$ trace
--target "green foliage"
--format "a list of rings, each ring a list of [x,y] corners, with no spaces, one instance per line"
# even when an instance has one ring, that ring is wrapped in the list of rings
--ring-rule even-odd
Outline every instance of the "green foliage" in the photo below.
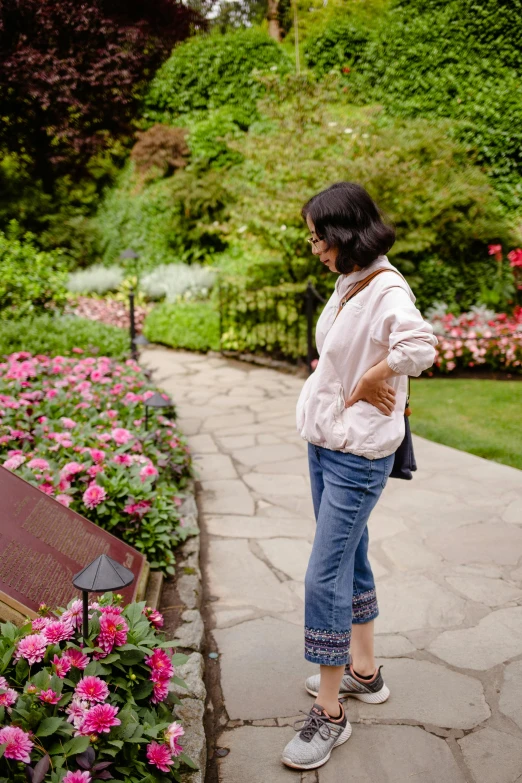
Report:
[[[393,5],[385,17],[375,24],[367,46],[358,53],[353,74],[346,77],[353,93],[362,102],[379,101],[393,114],[404,117],[450,118],[457,122],[450,131],[467,146],[469,154],[494,177],[506,204],[512,208],[522,205],[522,98],[521,71],[516,42],[522,39],[522,0],[508,4],[500,0],[402,0]],[[306,48],[310,64],[317,67],[319,73],[324,70],[323,60],[334,67],[338,52],[350,55],[354,35],[366,35],[367,27],[356,24],[352,31],[348,21],[343,51],[343,35],[339,36],[339,25],[336,21],[318,35]]]
[[[119,358],[127,356],[129,352],[129,339],[127,331],[97,322],[71,316],[55,316],[46,314],[39,316],[31,316],[15,321],[0,321],[0,356],[19,351],[27,351],[35,355],[40,354],[55,356],[60,355],[65,356],[74,355],[74,348],[80,348],[88,353]]]
[[[188,143],[194,160],[198,167],[204,168],[209,167],[218,168],[242,162],[242,158],[239,153],[231,149],[227,142],[227,138],[232,139],[240,137],[243,130],[250,124],[242,111],[223,107],[204,114],[203,118],[187,120],[189,131]]]
[[[290,61],[281,48],[265,33],[255,29],[247,29],[224,34],[215,33],[209,36],[198,36],[176,46],[169,60],[160,68],[152,82],[145,100],[145,119],[152,120],[173,119],[182,114],[215,109],[226,105],[240,107],[245,115],[256,116],[256,101],[263,89],[251,73],[256,69],[263,71],[272,69],[283,72],[289,69]]]
[[[103,239],[101,246],[102,261],[108,265],[118,263],[121,252],[131,246],[140,256],[140,263],[144,269],[179,261],[190,262],[203,259],[225,248],[224,240],[219,237],[212,224],[222,218],[226,210],[227,200],[220,173],[216,171],[196,172],[191,169],[178,170],[173,176],[139,186],[130,163],[122,172],[117,186],[107,193],[93,222]]]
[[[322,31],[306,41],[304,51],[306,64],[321,77],[332,70],[340,71],[344,68],[350,68],[359,61],[369,40],[370,32],[364,27],[354,22],[355,21],[349,16],[336,19],[334,23],[328,26]]]
[[[305,101],[296,94],[282,105],[278,98],[272,108],[267,100],[263,108],[271,114],[271,123],[255,124],[234,146],[244,156],[244,163],[224,173],[223,183],[234,199],[228,230],[229,242],[259,248],[261,257],[273,258],[279,265],[271,281],[283,270],[285,281],[298,283],[311,275],[327,290],[329,277],[309,251],[300,210],[306,199],[333,182],[345,179],[358,182],[365,186],[395,224],[397,231],[397,241],[389,256],[410,279],[416,291],[423,292],[425,276],[429,281],[429,294],[422,300],[424,306],[440,298],[465,309],[476,302],[483,284],[493,283],[497,268],[487,253],[487,244],[498,235],[509,246],[510,226],[485,175],[470,164],[462,147],[449,139],[446,124],[435,125],[421,120],[389,119],[377,108],[362,109],[321,99],[322,86],[317,85],[317,96]],[[306,106],[322,104],[324,110],[306,112]]]
[[[211,302],[180,303],[173,304],[164,303],[154,308],[145,323],[144,334],[152,342],[159,343],[172,347],[196,351],[219,350],[220,345],[219,336],[219,313]]]
[[[110,291],[116,291],[122,283],[124,278],[124,271],[119,266],[105,267],[99,264],[94,264],[86,269],[76,271],[69,275],[67,282],[67,288],[69,292],[81,294],[88,294],[93,293],[102,295]]]
[[[46,252],[39,250],[35,243],[35,237],[28,233],[20,237],[17,224],[13,222],[7,235],[0,231],[0,320],[15,320],[31,314],[39,314],[52,307],[60,307],[65,303],[66,264],[60,251]]]

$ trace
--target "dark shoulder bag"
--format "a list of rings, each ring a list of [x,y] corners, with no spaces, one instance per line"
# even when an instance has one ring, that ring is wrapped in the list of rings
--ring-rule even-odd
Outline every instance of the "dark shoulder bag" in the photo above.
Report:
[[[406,403],[404,419],[405,425],[405,435],[401,444],[395,453],[393,467],[389,477],[398,479],[411,480],[413,477],[411,473],[417,470],[413,448],[413,444],[409,422],[409,418],[411,411],[409,406],[410,392],[410,383],[408,377],[408,393]],[[355,285],[345,297],[341,301],[336,316],[337,317],[346,303],[357,294],[369,285],[370,282],[378,275],[384,272],[393,272],[402,277],[402,275],[394,270],[388,269],[378,269]]]

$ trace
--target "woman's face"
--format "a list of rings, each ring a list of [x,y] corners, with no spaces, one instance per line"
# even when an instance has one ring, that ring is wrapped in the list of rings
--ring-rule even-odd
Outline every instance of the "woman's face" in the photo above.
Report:
[[[319,260],[332,272],[339,275],[339,272],[336,267],[335,263],[338,253],[338,249],[333,247],[326,250],[326,241],[319,241],[312,245],[312,252],[319,257]],[[312,239],[317,240],[319,239],[316,233],[314,224],[310,216],[307,216],[306,221],[311,234]]]

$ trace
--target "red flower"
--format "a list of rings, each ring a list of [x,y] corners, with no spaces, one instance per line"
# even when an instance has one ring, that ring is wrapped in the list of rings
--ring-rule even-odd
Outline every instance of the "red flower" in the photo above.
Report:
[[[522,267],[522,249],[518,248],[510,252],[507,256],[509,260],[512,267]]]
[[[496,260],[499,262],[502,261],[502,246],[498,244],[493,245],[493,244],[488,246],[488,251],[489,255],[494,255]]]

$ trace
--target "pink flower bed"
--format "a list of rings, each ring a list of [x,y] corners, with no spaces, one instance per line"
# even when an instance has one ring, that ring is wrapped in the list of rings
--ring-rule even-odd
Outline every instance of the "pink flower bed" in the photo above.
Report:
[[[79,358],[36,356],[23,352],[13,354],[0,364],[0,463],[60,502],[82,514],[143,552],[153,567],[172,573],[173,547],[190,532],[179,514],[184,488],[191,473],[191,461],[187,445],[173,418],[150,412],[149,429],[145,428],[145,401],[154,393],[138,365],[131,360],[121,364],[105,357],[83,358],[79,350]]]
[[[191,762],[183,755],[182,740],[184,729],[173,717],[166,700],[179,704],[178,698],[169,696],[169,684],[175,672],[174,666],[186,663],[186,656],[178,654],[173,657],[169,649],[173,645],[157,632],[163,624],[162,616],[143,602],[120,606],[121,597],[108,594],[89,603],[89,633],[83,638],[83,609],[81,600],[73,600],[66,609],[52,612],[42,604],[38,617],[19,628],[9,623],[3,624],[0,639],[0,654],[4,676],[0,676],[0,744],[6,745],[0,761],[0,778],[16,783],[28,780],[52,783],[89,783],[95,780],[145,780],[163,783],[165,771],[176,781],[181,761]]]
[[[450,372],[458,368],[476,368],[482,366],[497,370],[520,372],[522,367],[522,308],[517,306],[512,316],[490,312],[477,308],[475,312],[466,313],[456,316],[449,313],[431,316],[430,320],[439,341],[435,363],[436,367],[444,372]]]
[[[68,304],[65,309],[65,313],[127,329],[130,327],[130,319],[128,302],[123,302],[111,299],[101,299],[84,296],[79,296],[75,298],[74,303]],[[135,306],[135,320],[136,328],[138,333],[142,331],[143,325],[150,308]]]

